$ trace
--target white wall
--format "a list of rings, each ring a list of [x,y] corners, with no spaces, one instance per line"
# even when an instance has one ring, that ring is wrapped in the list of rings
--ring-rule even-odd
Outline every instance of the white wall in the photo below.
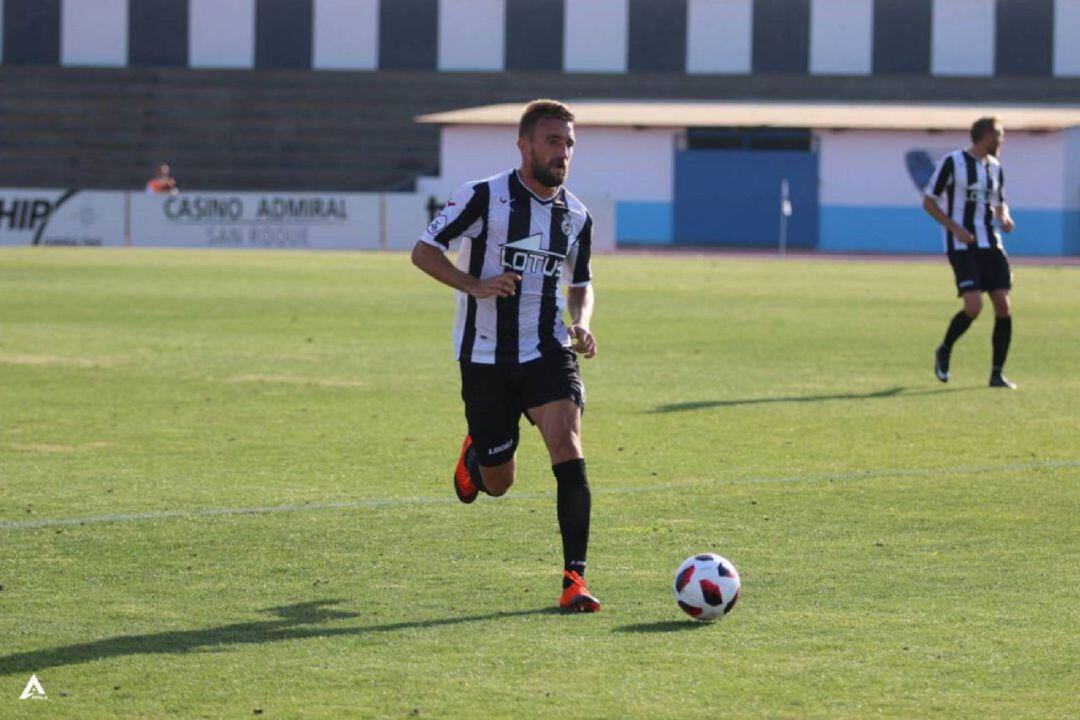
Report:
[[[933,0],[932,53],[931,71],[936,75],[986,76],[994,73],[995,37],[995,0]]]
[[[626,72],[628,59],[628,0],[565,0],[564,27],[564,70],[571,72]]]
[[[857,75],[869,75],[872,69],[873,11],[872,0],[812,0],[810,18],[810,72],[816,74]]]
[[[673,196],[675,141],[676,129],[649,129],[577,127],[576,144],[567,187],[578,196],[611,197],[619,201],[671,202]],[[487,177],[520,166],[520,155],[516,147],[516,126],[448,126],[441,130],[440,178],[423,179],[418,188],[443,199],[464,182]]]
[[[313,66],[317,69],[353,69],[364,70],[377,68],[378,62],[379,0],[315,0],[313,7]]]
[[[827,131],[819,134],[820,162],[819,199],[822,206],[835,205],[882,207],[914,207],[921,201],[920,192],[909,175],[905,158],[909,151],[926,151],[934,163],[947,152],[971,145],[966,132],[936,133],[925,132]],[[1062,209],[1066,201],[1063,183],[1067,166],[1063,133],[1034,134],[1007,131],[1007,136],[1001,159],[1006,179],[1005,192],[1010,205],[1027,209]],[[1080,164],[1079,154],[1074,156],[1073,165]],[[1077,135],[1077,150],[1080,151],[1080,135]],[[1076,171],[1077,181],[1080,181],[1080,171]],[[1080,189],[1076,201],[1080,206]]]
[[[1063,160],[1065,170],[1062,191],[1064,195],[1063,206],[1070,210],[1080,210],[1080,128],[1071,128],[1064,133],[1064,156]],[[1007,194],[1011,194],[1010,182],[1007,178],[1006,187]]]
[[[60,60],[62,65],[85,66],[126,66],[128,57],[127,31],[128,21],[128,0],[63,0],[61,7],[60,30]]]
[[[1053,71],[1055,75],[1064,76],[1080,76],[1080,44],[1077,40],[1077,35],[1080,28],[1080,0],[1055,0],[1054,9],[1054,38]]]
[[[675,137],[679,131],[672,128],[651,128],[647,129],[582,127],[577,129],[577,144],[568,187],[579,195],[608,195],[619,201],[671,202],[673,198],[674,182]]]
[[[689,0],[687,30],[687,73],[713,73],[742,74],[751,72],[752,14],[752,0]]]
[[[190,0],[189,13],[189,54],[191,67],[252,68],[254,63],[255,0]]]
[[[504,66],[505,22],[505,4],[503,0],[440,0],[438,12],[438,67],[442,70],[502,70]]]
[[[440,151],[440,177],[424,179],[417,186],[421,191],[433,194],[444,201],[458,187],[467,181],[485,178],[519,166],[520,154],[516,147],[517,128],[509,126],[450,126],[441,128]],[[571,167],[572,176],[577,168]]]

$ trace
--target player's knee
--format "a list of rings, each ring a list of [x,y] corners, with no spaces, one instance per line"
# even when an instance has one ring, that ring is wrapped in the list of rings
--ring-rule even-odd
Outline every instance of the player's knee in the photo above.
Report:
[[[505,495],[513,483],[513,478],[502,480],[495,480],[491,481],[485,480],[485,488],[490,496],[497,497]]]
[[[552,463],[556,464],[570,460],[574,460],[583,457],[580,436],[578,433],[564,433],[554,441],[549,449]]]
[[[481,467],[481,472],[485,489],[488,494],[495,497],[505,495],[514,482],[514,471],[505,467],[494,468],[490,469]]]
[[[981,313],[982,307],[982,300],[977,296],[970,298],[965,298],[964,309],[965,314],[974,320]]]

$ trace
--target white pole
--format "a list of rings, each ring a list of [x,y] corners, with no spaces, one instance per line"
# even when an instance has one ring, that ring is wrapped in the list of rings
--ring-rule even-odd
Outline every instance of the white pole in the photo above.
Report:
[[[790,192],[788,179],[784,178],[781,182],[780,232],[779,245],[779,253],[782,257],[786,254],[787,244],[788,217],[792,215],[792,206],[790,200]]]

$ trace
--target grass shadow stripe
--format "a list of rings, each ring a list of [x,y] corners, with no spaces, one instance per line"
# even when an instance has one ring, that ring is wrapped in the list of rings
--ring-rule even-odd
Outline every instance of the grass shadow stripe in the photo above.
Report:
[[[300,503],[270,506],[125,513],[74,518],[61,518],[18,521],[0,521],[0,530],[23,530],[114,523],[147,522],[175,519],[186,520],[218,517],[305,512],[309,511],[371,509],[423,506],[454,505],[460,501],[450,496],[430,497],[413,496],[319,503]],[[601,495],[628,495],[659,492],[703,486],[754,484],[770,484],[829,481],[835,482],[894,477],[916,477],[1073,468],[1080,468],[1080,460],[1062,460],[937,468],[895,468],[837,473],[833,472],[778,476],[751,476],[679,483],[670,482],[628,487],[592,487],[593,493]],[[521,492],[494,500],[501,503],[552,499],[551,492]]]

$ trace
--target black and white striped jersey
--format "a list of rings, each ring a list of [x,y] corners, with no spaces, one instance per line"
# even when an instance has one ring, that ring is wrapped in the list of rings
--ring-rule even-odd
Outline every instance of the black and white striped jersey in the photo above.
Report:
[[[549,200],[540,199],[523,184],[515,169],[486,179],[462,185],[420,237],[421,241],[446,251],[452,241],[461,238],[456,267],[482,280],[512,269],[523,277],[514,296],[478,299],[458,291],[454,342],[458,360],[485,364],[518,364],[534,360],[550,350],[569,345],[568,333],[563,318],[565,299],[560,283],[582,288],[591,282],[590,257],[593,220],[583,204],[563,187]]]
[[[1004,181],[1002,168],[996,157],[988,156],[982,161],[963,149],[958,149],[946,155],[940,159],[925,189],[925,194],[936,201],[945,193],[946,205],[944,209],[948,216],[975,236],[977,248],[1002,248],[1000,233],[997,229],[992,208],[1005,202],[1003,188]],[[956,239],[951,231],[943,227],[945,248],[948,252],[968,249],[968,245]]]

